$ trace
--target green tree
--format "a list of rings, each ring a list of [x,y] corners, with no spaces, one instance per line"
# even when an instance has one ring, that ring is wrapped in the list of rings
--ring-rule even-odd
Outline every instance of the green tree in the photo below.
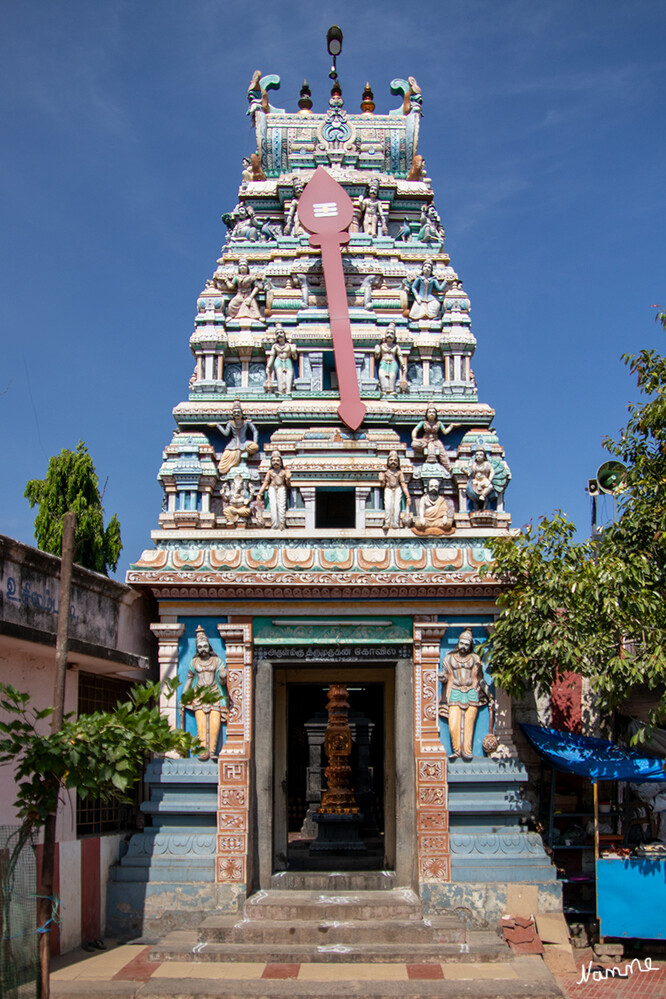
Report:
[[[641,684],[652,692],[651,724],[666,715],[666,358],[654,351],[642,350],[638,354],[622,356],[635,377],[644,401],[629,404],[629,421],[617,440],[605,439],[604,447],[627,465],[626,482],[618,497],[618,519],[595,540],[575,541],[575,526],[560,513],[518,534],[493,539],[489,544],[493,563],[483,571],[496,577],[504,586],[498,602],[502,612],[486,645],[496,681],[516,697],[532,689],[547,694],[560,674],[570,670],[591,679],[603,713],[624,702],[631,690]],[[666,330],[666,313],[660,312],[657,318]]]
[[[38,503],[39,508],[35,521],[35,535],[39,548],[52,554],[60,555],[62,540],[62,518],[68,510],[77,514],[74,560],[86,568],[108,575],[108,568],[115,571],[122,548],[119,522],[115,514],[104,529],[104,513],[94,464],[84,443],[80,440],[75,450],[63,449],[59,455],[51,457],[45,480],[29,480],[24,493],[32,508]]]

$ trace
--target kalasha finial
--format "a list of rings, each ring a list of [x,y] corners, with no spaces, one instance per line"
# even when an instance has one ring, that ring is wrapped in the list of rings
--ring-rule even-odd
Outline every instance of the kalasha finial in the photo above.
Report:
[[[338,79],[336,78],[333,83],[331,90],[331,99],[329,103],[333,104],[333,101],[342,101],[342,95],[341,86]]]
[[[311,111],[313,104],[311,97],[311,91],[309,86],[307,80],[303,80],[303,85],[300,92],[300,96],[298,101],[298,105],[301,111],[307,112]]]
[[[360,106],[363,113],[371,113],[375,111],[374,95],[369,83],[367,81],[362,96],[362,101]]]

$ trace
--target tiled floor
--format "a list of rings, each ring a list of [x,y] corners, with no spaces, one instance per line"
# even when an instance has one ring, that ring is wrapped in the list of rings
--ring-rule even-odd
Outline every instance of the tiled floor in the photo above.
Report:
[[[341,980],[403,982],[419,980],[493,981],[518,981],[528,964],[519,971],[508,962],[479,963],[375,964],[314,963],[310,964],[249,962],[156,962],[149,961],[150,947],[130,944],[112,947],[107,951],[91,955],[76,951],[53,962],[52,981],[59,984],[59,996],[67,982],[145,982],[150,979],[217,980],[223,975],[226,980],[245,981],[265,979],[332,982]],[[568,999],[666,999],[666,961],[652,959],[650,971],[643,956],[630,970],[627,978],[595,979],[593,970],[581,984],[581,972],[557,975],[557,981]],[[577,962],[589,969],[589,960],[595,968],[594,955],[589,951],[576,953]],[[540,957],[521,959],[541,964]],[[623,973],[628,961],[617,962]]]

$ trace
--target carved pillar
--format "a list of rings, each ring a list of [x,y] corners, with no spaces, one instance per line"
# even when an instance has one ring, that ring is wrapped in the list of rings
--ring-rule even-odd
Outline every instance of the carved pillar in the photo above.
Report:
[[[417,822],[418,882],[443,883],[450,881],[450,861],[447,786],[447,756],[439,735],[438,696],[438,673],[440,658],[440,644],[447,628],[446,623],[425,619],[414,619],[414,684],[416,792]]]
[[[305,508],[305,530],[314,530],[315,526],[315,487],[310,487],[300,486],[300,490]]]
[[[158,640],[158,656],[160,684],[172,679],[178,675],[179,654],[179,640],[185,631],[185,625],[181,623],[157,623],[149,625],[151,630]],[[160,714],[167,718],[172,729],[178,728],[177,715],[177,697],[174,693],[169,699],[161,692],[159,703]]]
[[[357,529],[365,529],[366,525],[366,504],[367,498],[370,492],[370,487],[359,487],[357,486],[355,490],[355,523]]]
[[[216,880],[221,883],[248,883],[248,835],[249,823],[252,690],[252,635],[251,622],[240,621],[216,626],[226,647],[227,681],[230,702],[225,742],[219,754],[219,788]]]

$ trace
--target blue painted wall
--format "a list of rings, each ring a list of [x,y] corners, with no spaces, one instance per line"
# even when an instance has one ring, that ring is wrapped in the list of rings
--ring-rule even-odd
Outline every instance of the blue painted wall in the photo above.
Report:
[[[180,683],[178,691],[178,703],[180,703],[180,694],[186,681],[189,665],[196,652],[196,629],[200,624],[204,629],[214,652],[226,665],[226,657],[224,644],[217,628],[218,624],[226,623],[227,617],[219,617],[179,616],[177,622],[185,625],[185,631],[179,641],[179,657],[178,676]],[[185,723],[186,731],[196,736],[197,732],[194,714],[190,709],[185,711]],[[223,745],[226,738],[226,723],[221,726],[222,735],[220,745]]]

